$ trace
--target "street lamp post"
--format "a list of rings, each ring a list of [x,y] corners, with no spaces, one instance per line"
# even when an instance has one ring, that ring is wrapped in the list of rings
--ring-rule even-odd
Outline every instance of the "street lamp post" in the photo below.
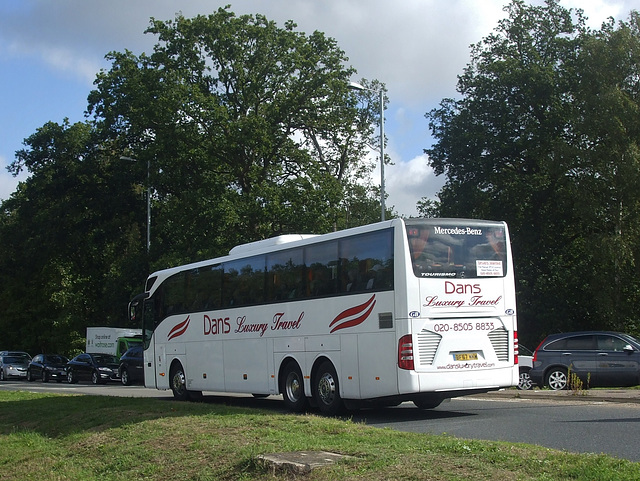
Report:
[[[379,93],[380,117],[380,157],[381,191],[380,197],[381,207],[381,220],[385,221],[385,187],[384,164],[384,89],[376,90],[367,88],[355,82],[350,82],[349,87],[356,90],[364,90]]]
[[[151,196],[150,173],[150,159],[147,162],[147,191],[146,195],[147,213],[146,245],[147,252],[148,254],[150,250],[151,236]],[[125,160],[137,162],[137,159],[125,156],[120,156],[120,160]]]

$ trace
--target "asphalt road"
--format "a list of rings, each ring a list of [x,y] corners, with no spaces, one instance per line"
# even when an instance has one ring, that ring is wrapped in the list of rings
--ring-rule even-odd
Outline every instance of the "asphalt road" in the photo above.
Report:
[[[449,434],[460,438],[529,443],[551,448],[581,453],[603,453],[640,463],[640,404],[603,402],[585,399],[556,401],[547,399],[509,399],[480,396],[453,399],[432,410],[419,410],[410,403],[403,403],[399,407],[371,410],[365,409],[351,414],[352,420],[378,427],[385,427],[401,431],[436,434]],[[0,383],[0,389],[54,392],[72,394],[110,395],[128,397],[152,397],[172,399],[171,392],[114,384],[96,386],[80,384],[52,383],[10,381]],[[257,407],[284,413],[284,407],[280,396],[258,399],[245,395],[205,393],[204,402],[221,403],[247,407]]]

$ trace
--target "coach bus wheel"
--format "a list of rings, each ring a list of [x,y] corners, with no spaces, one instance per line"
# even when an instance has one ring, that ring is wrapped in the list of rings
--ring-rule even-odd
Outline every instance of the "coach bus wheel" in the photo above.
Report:
[[[339,387],[337,374],[331,362],[325,361],[320,366],[316,372],[313,379],[312,390],[313,397],[320,411],[326,415],[335,415],[340,413],[343,409],[344,405],[339,393]]]
[[[172,366],[170,373],[170,385],[175,399],[182,401],[186,401],[190,398],[186,386],[186,377],[182,365],[179,363],[177,363]]]
[[[284,367],[281,379],[281,386],[280,390],[283,395],[284,403],[288,410],[294,412],[301,412],[305,410],[307,402],[304,391],[303,379],[301,371],[296,362],[292,361]]]
[[[438,407],[442,403],[443,399],[439,397],[427,396],[416,398],[412,400],[415,406],[420,409],[432,409]]]

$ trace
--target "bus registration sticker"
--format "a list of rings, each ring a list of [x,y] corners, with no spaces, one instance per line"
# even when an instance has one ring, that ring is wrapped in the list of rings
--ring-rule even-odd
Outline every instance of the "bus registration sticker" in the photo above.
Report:
[[[478,356],[477,353],[461,353],[457,354],[454,354],[454,360],[459,361],[465,361],[478,360]]]

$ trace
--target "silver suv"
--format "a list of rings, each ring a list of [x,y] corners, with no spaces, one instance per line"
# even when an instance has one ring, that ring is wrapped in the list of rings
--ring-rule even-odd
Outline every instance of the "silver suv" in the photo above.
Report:
[[[546,386],[554,390],[566,389],[570,387],[575,388],[578,382],[581,388],[600,387],[615,387],[634,386],[640,384],[640,342],[632,336],[618,332],[602,331],[584,331],[550,335],[537,348],[533,357],[533,366],[529,373],[532,382],[540,386]]]

